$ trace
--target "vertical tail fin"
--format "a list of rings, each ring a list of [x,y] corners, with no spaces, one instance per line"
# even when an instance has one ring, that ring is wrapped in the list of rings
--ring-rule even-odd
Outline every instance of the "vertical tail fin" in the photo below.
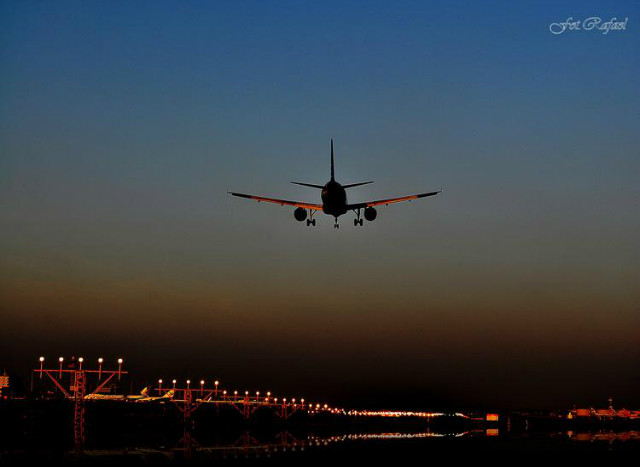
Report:
[[[333,138],[331,138],[331,181],[333,181],[335,180],[334,175],[334,155],[333,142]]]

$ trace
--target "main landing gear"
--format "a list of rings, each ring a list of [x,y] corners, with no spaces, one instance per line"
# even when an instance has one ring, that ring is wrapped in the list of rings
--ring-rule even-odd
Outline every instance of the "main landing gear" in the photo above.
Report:
[[[307,226],[311,226],[311,225],[315,227],[316,225],[316,219],[313,219],[313,215],[315,211],[314,211],[310,209],[309,212],[309,218],[306,220]]]
[[[339,228],[338,219],[337,217],[333,218],[335,219],[334,228],[335,229]]]
[[[360,218],[360,209],[355,210],[357,217],[358,218],[354,219],[354,226],[362,226],[363,224],[363,219]]]

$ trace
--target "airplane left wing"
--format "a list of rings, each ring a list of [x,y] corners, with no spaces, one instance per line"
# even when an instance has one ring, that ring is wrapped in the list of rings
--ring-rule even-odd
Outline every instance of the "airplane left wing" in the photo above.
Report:
[[[401,197],[372,201],[365,202],[352,204],[347,204],[347,209],[351,210],[390,204],[413,200],[436,195],[442,192],[442,190],[426,193],[411,195]]]
[[[285,200],[258,196],[254,195],[231,192],[227,192],[232,195],[243,198],[254,200],[260,202],[269,202],[281,205],[282,206],[291,206],[300,207],[304,209],[308,209],[316,211],[322,211],[322,205],[302,202]]]

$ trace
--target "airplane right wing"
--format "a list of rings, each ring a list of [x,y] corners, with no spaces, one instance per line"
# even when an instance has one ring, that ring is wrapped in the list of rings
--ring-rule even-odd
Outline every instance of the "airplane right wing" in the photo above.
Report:
[[[394,198],[385,199],[352,204],[347,204],[347,209],[350,210],[372,207],[380,205],[387,205],[400,202],[409,201],[422,198],[436,195],[442,192],[442,190],[437,191]]]
[[[308,209],[316,211],[322,211],[322,205],[302,202],[297,201],[293,201],[271,198],[258,196],[254,195],[231,192],[227,192],[234,196],[254,200],[260,202],[269,202],[285,206],[285,205],[299,207],[304,209]]]

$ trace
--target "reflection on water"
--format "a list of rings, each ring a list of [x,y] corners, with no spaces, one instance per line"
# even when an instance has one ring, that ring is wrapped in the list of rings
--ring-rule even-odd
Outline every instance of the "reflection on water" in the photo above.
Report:
[[[495,438],[518,440],[526,439],[527,436],[500,435],[498,429],[476,430],[443,433],[429,431],[413,433],[391,432],[369,433],[349,433],[327,436],[318,436],[310,434],[298,438],[286,430],[271,436],[266,440],[247,431],[232,441],[219,441],[209,444],[202,443],[187,433],[175,446],[152,448],[134,448],[103,450],[96,449],[83,451],[82,456],[85,460],[106,459],[118,460],[123,458],[142,461],[206,459],[272,459],[278,456],[288,456],[294,453],[300,454],[318,449],[322,450],[340,444],[352,445],[364,441],[383,443],[387,441],[407,440],[473,438],[477,440]],[[605,443],[624,443],[630,441],[640,441],[640,431],[625,431],[619,432],[611,431],[583,432],[568,431],[542,434],[537,435],[545,439],[563,439],[572,442]]]
[[[331,444],[354,441],[369,440],[393,440],[431,438],[458,437],[485,434],[482,430],[444,433],[426,431],[417,433],[385,432],[379,433],[350,433],[328,436],[317,436],[312,434],[299,438],[287,431],[282,431],[269,441],[260,440],[253,436],[250,432],[246,432],[232,443],[226,443],[218,442],[214,445],[204,446],[188,435],[179,442],[180,448],[174,450],[182,450],[188,458],[195,451],[225,457],[231,455],[254,453],[261,453],[268,455],[275,453],[303,451],[309,448],[327,447]]]
[[[350,433],[328,436],[318,436],[311,434],[301,437],[297,437],[287,431],[281,431],[268,440],[259,439],[250,432],[245,432],[235,440],[231,442],[218,441],[213,444],[207,445],[198,441],[195,437],[187,433],[174,447],[151,449],[134,448],[107,450],[84,450],[82,455],[90,458],[119,456],[136,457],[147,460],[162,457],[169,459],[190,459],[195,455],[226,459],[230,458],[247,457],[258,458],[262,456],[269,458],[275,455],[281,455],[288,452],[303,452],[311,448],[323,448],[338,443],[361,441],[402,440],[417,440],[427,438],[457,438],[467,436],[484,436],[488,434],[483,430],[473,430],[471,431],[442,433],[429,431],[416,433],[388,432],[374,433]]]
[[[632,440],[635,441],[640,441],[640,431],[634,431],[621,431],[620,432],[612,431],[585,432],[577,433],[573,431],[567,431],[566,436],[574,441],[589,442],[603,441],[610,442],[623,442]]]

